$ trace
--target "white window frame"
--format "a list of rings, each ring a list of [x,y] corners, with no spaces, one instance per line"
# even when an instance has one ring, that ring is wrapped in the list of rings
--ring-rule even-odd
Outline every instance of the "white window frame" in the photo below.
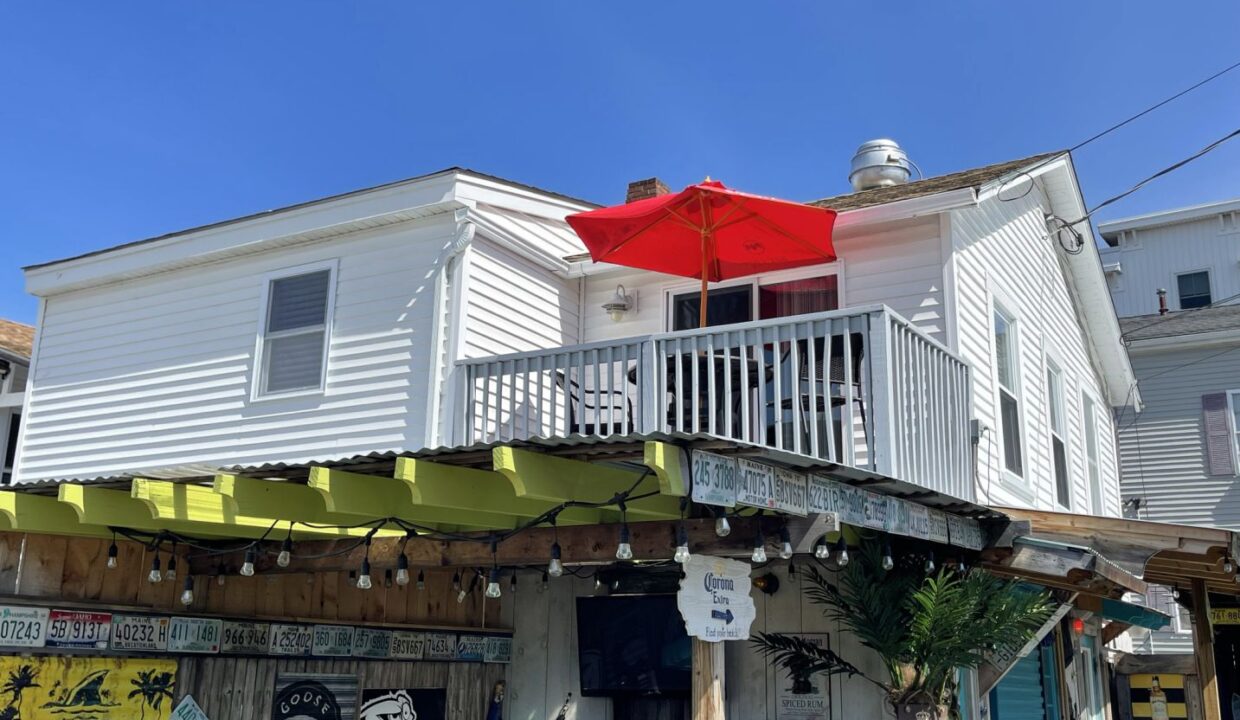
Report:
[[[1240,405],[1240,389],[1226,390],[1228,412],[1227,417],[1230,431],[1231,443],[1231,447],[1233,455],[1233,467],[1238,475],[1240,475],[1240,427],[1236,423],[1236,412]]]
[[[1200,268],[1180,271],[1173,273],[1173,284],[1176,290],[1175,296],[1176,310],[1184,310],[1181,300],[1179,283],[1179,279],[1183,276],[1205,273],[1207,277],[1207,283],[1209,288],[1210,298],[1210,302],[1213,303],[1217,297],[1214,284],[1214,274],[1209,267],[1204,267]]]
[[[1000,290],[992,287],[986,324],[991,356],[990,368],[992,383],[995,427],[993,431],[996,438],[997,460],[1002,480],[1008,487],[1016,491],[1030,501],[1034,499],[1029,470],[1027,406],[1023,392],[1024,386],[1021,369],[1021,327],[1019,305],[1013,302]],[[996,314],[1002,314],[1008,320],[1012,346],[1013,372],[1016,387],[1007,390],[1016,398],[1018,413],[1019,447],[1023,475],[1019,475],[1007,469],[1004,455],[1005,441],[1002,425],[1002,409],[997,347],[995,341],[994,322]]]
[[[755,321],[758,317],[760,308],[759,287],[777,283],[836,275],[838,304],[840,310],[847,308],[845,290],[845,275],[842,261],[835,262],[780,271],[734,280],[721,281],[709,284],[708,290],[726,289],[744,286],[751,286],[751,316]],[[664,317],[663,329],[668,332],[672,332],[673,322],[674,297],[692,292],[700,292],[700,281],[690,282],[677,281],[662,286]]]
[[[1072,476],[1071,445],[1069,441],[1067,401],[1067,380],[1062,366],[1053,355],[1046,353],[1045,361],[1047,392],[1047,422],[1049,462],[1052,484],[1052,495],[1056,506],[1070,512],[1074,504],[1074,485]],[[1058,495],[1058,480],[1055,476],[1054,442],[1057,438],[1063,446],[1065,457],[1065,469],[1068,492],[1067,504],[1060,503]],[[1051,400],[1056,388],[1052,382],[1052,373],[1057,377],[1059,413],[1055,415]],[[1054,427],[1059,424],[1059,431]]]
[[[325,394],[329,352],[333,324],[339,259],[330,260],[284,268],[267,273],[262,276],[262,286],[251,385],[251,402]],[[326,311],[322,331],[324,336],[319,383],[317,387],[275,392],[264,392],[266,355],[267,325],[269,317],[272,284],[277,280],[324,271],[329,271]],[[319,331],[317,327],[282,332],[279,337]]]
[[[1099,427],[1099,409],[1101,405],[1095,397],[1087,391],[1082,390],[1081,397],[1082,441],[1083,461],[1089,498],[1091,514],[1102,516],[1105,511],[1103,493],[1103,480],[1101,462],[1102,455],[1101,450],[1102,438]],[[1094,455],[1091,459],[1089,440],[1091,426],[1093,430],[1094,444]],[[1097,483],[1091,473],[1091,461],[1097,473]]]

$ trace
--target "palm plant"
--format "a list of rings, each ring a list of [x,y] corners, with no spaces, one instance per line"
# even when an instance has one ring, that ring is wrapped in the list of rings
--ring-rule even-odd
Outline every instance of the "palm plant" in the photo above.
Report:
[[[887,677],[877,681],[896,708],[913,705],[943,708],[953,704],[958,668],[976,668],[992,653],[1019,649],[1049,617],[1053,608],[1048,594],[1034,592],[980,570],[964,572],[944,568],[935,573],[925,573],[923,557],[907,557],[890,571],[882,568],[882,553],[877,544],[868,542],[856,555],[856,559],[831,577],[811,565],[803,575],[805,594],[812,603],[823,606],[825,617],[841,624],[881,658]],[[858,674],[858,670],[841,659],[824,655],[823,651],[793,642],[796,638],[776,633],[759,635],[751,642],[796,678],[799,673],[814,672]]]
[[[146,706],[150,706],[153,710],[159,710],[165,696],[171,702],[173,698],[174,676],[171,672],[160,672],[153,670],[139,670],[136,678],[131,680],[131,684],[136,687],[128,693],[128,698],[140,697],[142,702],[140,717],[144,718]]]
[[[0,692],[9,694],[12,698],[10,705],[19,706],[23,690],[40,686],[36,681],[38,673],[31,665],[24,664],[9,673],[7,680],[1,688]]]

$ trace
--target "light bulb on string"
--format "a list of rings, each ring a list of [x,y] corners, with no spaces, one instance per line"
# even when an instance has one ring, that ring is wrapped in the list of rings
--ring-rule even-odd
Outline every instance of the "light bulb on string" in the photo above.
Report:
[[[115,537],[115,533],[113,533],[113,538],[107,552],[107,556],[106,567],[109,569],[116,569],[118,566],[118,548]]]
[[[462,586],[460,571],[454,571],[452,582],[451,586],[453,591],[460,591]]]
[[[726,515],[721,512],[715,523],[715,534],[719,537],[727,537],[731,531],[731,527]]]
[[[164,581],[171,582],[175,582],[177,575],[177,560],[174,547],[172,552],[170,555],[163,577]]]
[[[409,566],[408,557],[402,553],[398,558],[395,580],[397,585],[403,587],[408,585],[410,581]]]
[[[760,528],[756,533],[753,545],[753,551],[751,557],[751,561],[756,564],[767,563],[767,555],[765,549],[765,539]]]
[[[240,575],[248,577],[253,576],[255,572],[256,551],[252,545],[245,552],[243,565],[240,570]]]
[[[291,563],[293,547],[291,537],[286,537],[283,541],[277,557],[277,566],[281,568],[285,568],[289,567]]]
[[[384,570],[384,587],[389,590],[393,585],[393,573],[392,569],[388,568]]]
[[[184,606],[188,607],[192,605],[194,601],[194,593],[193,589],[194,585],[192,576],[187,575],[184,582],[183,591],[180,596],[180,601]]]
[[[894,559],[893,559],[891,546],[889,541],[884,541],[883,549],[883,553],[881,561],[881,566],[884,571],[891,571],[894,567]]]
[[[544,570],[541,577],[540,592],[546,592],[549,586],[549,577],[548,572]]]
[[[594,579],[594,589],[595,593],[600,592],[604,586],[603,581],[601,576],[596,572]]]
[[[620,561],[625,561],[632,560],[633,556],[633,552],[630,542],[630,531],[627,523],[621,525],[620,532],[619,541],[615,555],[616,559]]]
[[[924,567],[924,570],[927,574],[934,573],[936,569],[935,558],[934,552],[932,550],[928,552]]]
[[[780,534],[781,546],[779,556],[781,559],[788,560],[792,558],[794,553],[790,538],[790,532],[786,524],[780,528]]]
[[[788,563],[787,574],[789,582],[796,582],[797,576],[797,571],[794,560],[789,559]]]
[[[467,596],[473,593],[477,586],[479,581],[479,575],[476,571],[469,583],[468,590],[463,589],[458,592],[457,599],[457,604],[463,604]]]
[[[841,530],[840,536],[836,543],[835,551],[835,556],[838,567],[842,568],[848,565],[850,560],[847,543]]]
[[[1225,574],[1230,574],[1234,572],[1235,568],[1234,564],[1230,558],[1226,558],[1223,563],[1222,569]]]
[[[830,548],[825,539],[826,538],[819,538],[816,542],[814,548],[814,555],[816,559],[823,561],[828,560],[830,556]]]
[[[420,591],[425,589],[425,578],[424,571],[420,570],[417,576],[416,585],[416,589]]]
[[[509,591],[515,594],[517,587],[517,571],[518,570],[514,569],[510,577],[509,582]]]
[[[493,567],[490,572],[487,586],[485,592],[486,598],[496,599],[502,596],[502,590],[500,584],[500,573],[499,569]]]
[[[686,529],[682,521],[677,528],[677,533],[676,546],[673,560],[682,565],[688,562],[691,556]]]
[[[156,550],[152,560],[151,567],[148,576],[148,581],[153,584],[161,582],[162,578],[160,561],[158,553],[158,550]]]
[[[559,577],[563,575],[564,570],[561,558],[562,554],[561,548],[558,542],[554,542],[550,551],[550,558],[547,569],[548,574],[552,577]]]
[[[357,578],[356,587],[360,590],[368,590],[372,588],[373,584],[371,576],[371,566],[368,557],[364,557],[360,567],[360,571]]]

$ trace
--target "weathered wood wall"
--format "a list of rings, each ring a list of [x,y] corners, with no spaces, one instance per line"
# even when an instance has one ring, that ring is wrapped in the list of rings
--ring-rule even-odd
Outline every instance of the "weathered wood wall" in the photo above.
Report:
[[[229,658],[217,657],[182,657],[178,669],[178,698],[190,693],[211,720],[268,720],[271,716],[274,683],[278,673],[319,673],[358,676],[360,689],[447,688],[447,720],[480,720],[485,717],[490,693],[495,683],[504,678],[506,666],[460,663],[336,660],[313,660],[258,658]]]
[[[0,596],[31,598],[181,612],[275,619],[344,621],[358,623],[474,628],[508,628],[502,623],[504,599],[488,600],[483,595],[481,585],[460,604],[451,586],[452,570],[426,570],[427,589],[418,592],[413,585],[384,587],[383,569],[375,570],[373,589],[366,591],[358,590],[347,572],[295,574],[226,575],[222,584],[213,576],[195,576],[195,603],[187,609],[179,603],[184,581],[183,573],[176,581],[153,584],[146,581],[152,555],[137,543],[118,541],[118,568],[110,570],[105,567],[110,540],[15,533],[0,534]],[[189,565],[182,553],[177,564],[182,574]],[[169,554],[165,551],[160,557],[166,569]]]

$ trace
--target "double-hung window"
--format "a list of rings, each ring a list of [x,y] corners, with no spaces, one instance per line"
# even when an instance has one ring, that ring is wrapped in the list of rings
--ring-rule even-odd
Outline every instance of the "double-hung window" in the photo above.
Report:
[[[1088,395],[1082,395],[1082,407],[1085,447],[1085,457],[1089,483],[1092,513],[1096,515],[1102,515],[1103,511],[1102,484],[1100,472],[1099,449],[1099,441],[1097,425],[1097,415],[1095,401]]]
[[[1232,448],[1234,461],[1233,466],[1240,473],[1240,390],[1232,390],[1228,392],[1228,403],[1230,411]]]
[[[1054,475],[1056,498],[1058,505],[1066,509],[1071,509],[1071,487],[1068,475],[1068,455],[1066,437],[1066,422],[1064,404],[1063,372],[1053,361],[1047,360],[1047,388],[1052,467]]]
[[[334,263],[296,269],[271,277],[267,281],[260,341],[256,393],[258,397],[323,390],[325,381],[327,350],[333,305],[335,270]]]
[[[1176,276],[1179,305],[1181,310],[1193,309],[1207,306],[1213,303],[1208,270],[1181,274]]]
[[[993,312],[993,336],[996,371],[1000,438],[1004,469],[1015,476],[1023,477],[1022,429],[1022,414],[1020,405],[1019,376],[1019,361],[1017,337],[1017,320],[1013,315],[996,302]]]

